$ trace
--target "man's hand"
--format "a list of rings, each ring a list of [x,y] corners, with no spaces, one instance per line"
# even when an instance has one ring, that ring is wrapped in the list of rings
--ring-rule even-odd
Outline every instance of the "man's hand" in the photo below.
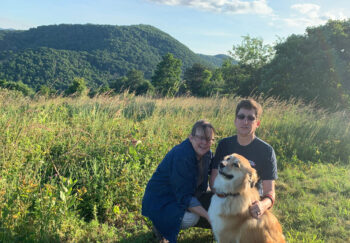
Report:
[[[254,201],[250,207],[249,208],[250,213],[252,216],[253,217],[257,219],[263,214],[266,210],[262,202],[260,201]]]

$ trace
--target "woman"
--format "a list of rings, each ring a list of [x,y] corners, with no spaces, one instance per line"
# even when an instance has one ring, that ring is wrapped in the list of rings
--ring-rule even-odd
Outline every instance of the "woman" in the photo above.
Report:
[[[177,241],[177,236],[180,230],[189,227],[194,226],[198,223],[200,216],[209,221],[207,210],[202,206],[200,201],[198,200],[202,194],[206,192],[208,185],[208,177],[212,155],[210,149],[214,139],[215,130],[211,124],[203,119],[195,123],[188,138],[178,145],[173,148],[165,157],[159,165],[147,185],[142,204],[142,214],[151,220],[156,230],[161,236],[161,242],[168,242],[173,243]]]

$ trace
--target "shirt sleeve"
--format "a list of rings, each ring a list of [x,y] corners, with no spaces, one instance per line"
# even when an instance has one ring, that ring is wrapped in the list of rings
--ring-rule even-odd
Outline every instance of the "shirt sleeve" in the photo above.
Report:
[[[274,180],[278,179],[277,170],[277,161],[275,153],[272,147],[270,147],[269,152],[266,158],[267,158],[266,162],[265,163],[263,171],[262,169],[261,179],[264,180]]]
[[[214,169],[218,169],[220,161],[222,161],[223,157],[224,157],[223,152],[223,143],[224,142],[220,141],[216,149],[216,151],[212,161],[212,167],[210,168]]]
[[[190,202],[188,208],[196,207],[197,206],[201,206],[201,204],[197,198],[196,197],[192,197]]]
[[[197,169],[195,158],[191,158],[190,156],[186,156],[186,154],[182,155],[178,153],[174,155],[173,160],[172,169],[170,177],[170,181],[171,187],[175,195],[178,204],[182,209],[187,209],[194,195],[196,187],[197,172],[198,168]]]

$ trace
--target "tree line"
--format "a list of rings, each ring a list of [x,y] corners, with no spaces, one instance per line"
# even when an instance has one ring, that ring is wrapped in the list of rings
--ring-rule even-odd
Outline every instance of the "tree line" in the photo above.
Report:
[[[87,85],[86,80],[78,75],[65,91],[65,95],[71,95],[78,91],[82,94],[86,87],[90,88],[89,95],[93,96],[102,93],[116,94],[124,91],[133,92],[137,95],[173,96],[190,95],[201,97],[206,97],[214,94],[248,96],[255,95],[266,96],[276,96],[282,99],[298,98],[308,102],[312,102],[321,107],[332,109],[350,108],[350,20],[338,21],[331,20],[324,25],[306,29],[305,35],[292,35],[274,45],[264,44],[262,39],[244,36],[241,44],[235,45],[229,53],[229,58],[225,60],[221,66],[217,68],[209,67],[201,63],[196,63],[184,69],[180,58],[176,58],[170,52],[163,56],[150,78],[145,78],[144,72],[135,68],[130,69],[125,75],[115,78],[109,82],[92,88]],[[55,92],[43,84],[36,89],[47,95]],[[9,85],[10,81],[3,80],[0,85],[4,87],[17,88],[13,85]]]
[[[156,66],[164,55],[170,52],[177,58],[182,60],[184,69],[197,62],[211,66],[211,62],[194,53],[187,47],[164,32],[154,27],[147,25],[117,26],[107,25],[96,25],[90,24],[80,25],[61,24],[57,25],[41,26],[24,31],[0,31],[0,79],[22,82],[37,90],[43,85],[48,85],[57,90],[65,90],[75,77],[84,77],[89,87],[94,89],[102,85],[114,82],[116,78],[126,75],[128,71],[135,69],[143,72],[146,78],[150,79]]]

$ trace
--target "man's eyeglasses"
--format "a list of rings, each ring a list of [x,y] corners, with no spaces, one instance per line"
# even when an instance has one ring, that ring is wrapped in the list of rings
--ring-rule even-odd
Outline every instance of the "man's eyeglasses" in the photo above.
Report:
[[[245,120],[243,119],[247,118],[247,120],[251,121],[255,121],[256,119],[257,118],[251,115],[247,115],[247,116],[243,114],[240,114],[236,116],[239,120]]]
[[[211,143],[215,141],[215,139],[213,138],[208,138],[204,136],[196,135],[194,135],[195,138],[201,141],[211,142]]]

